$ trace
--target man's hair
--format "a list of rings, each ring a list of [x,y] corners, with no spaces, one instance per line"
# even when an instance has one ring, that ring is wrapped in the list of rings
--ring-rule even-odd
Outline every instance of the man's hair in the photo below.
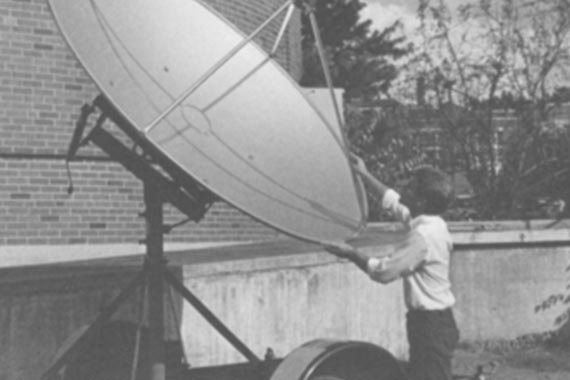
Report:
[[[425,202],[425,208],[424,212],[427,214],[438,215],[444,213],[447,209],[453,197],[453,186],[449,177],[449,176],[440,170],[433,167],[425,165],[426,166],[421,166],[413,170],[413,177],[416,187],[416,195],[422,198]]]

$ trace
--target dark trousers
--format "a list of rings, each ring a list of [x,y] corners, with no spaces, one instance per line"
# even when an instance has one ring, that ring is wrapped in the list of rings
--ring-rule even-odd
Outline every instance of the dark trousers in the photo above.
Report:
[[[457,345],[459,338],[459,334],[451,308],[444,310],[410,310],[407,314],[407,332],[410,351],[410,359],[408,371],[408,376],[410,380],[452,380],[451,368],[453,352]]]

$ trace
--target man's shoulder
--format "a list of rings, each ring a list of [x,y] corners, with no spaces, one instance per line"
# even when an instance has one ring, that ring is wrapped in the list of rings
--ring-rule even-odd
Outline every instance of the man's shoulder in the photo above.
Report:
[[[411,226],[412,230],[415,230],[427,240],[443,240],[447,242],[451,240],[451,236],[448,229],[447,224],[444,219],[440,216],[436,215],[420,215],[412,220]]]
[[[424,226],[431,226],[443,228],[447,229],[447,222],[439,215],[426,215],[422,214],[414,218],[411,222],[411,227],[414,228]]]

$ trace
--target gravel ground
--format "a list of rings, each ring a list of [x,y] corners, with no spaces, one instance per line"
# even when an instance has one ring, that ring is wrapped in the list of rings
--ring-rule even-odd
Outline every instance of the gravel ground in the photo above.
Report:
[[[478,379],[474,376],[478,371],[478,366],[482,371],[484,376],[479,379],[492,380],[570,380],[570,346],[538,344],[534,346],[515,349],[499,349],[463,348],[456,350],[454,358],[454,379],[458,380],[465,379]]]

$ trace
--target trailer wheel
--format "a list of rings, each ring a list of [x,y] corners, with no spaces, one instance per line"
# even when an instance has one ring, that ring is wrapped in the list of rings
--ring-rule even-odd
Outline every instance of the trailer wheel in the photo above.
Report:
[[[269,380],[404,380],[405,376],[400,364],[387,350],[373,344],[365,342],[349,341],[317,340],[307,343],[292,351],[277,368]]]

